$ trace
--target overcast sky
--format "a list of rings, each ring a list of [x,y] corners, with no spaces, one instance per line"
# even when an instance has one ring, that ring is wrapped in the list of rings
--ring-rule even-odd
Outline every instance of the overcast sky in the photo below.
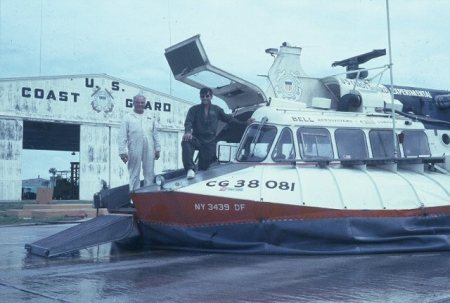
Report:
[[[0,0],[0,78],[57,75],[104,73],[166,93],[171,93],[186,100],[193,97],[186,91],[193,91],[184,84],[170,81],[170,71],[164,56],[164,49],[199,33],[212,64],[257,84],[264,84],[263,79],[257,75],[266,73],[273,59],[263,51],[268,47],[279,47],[284,40],[295,46],[303,47],[302,62],[305,72],[312,76],[321,77],[340,72],[343,68],[331,68],[331,62],[376,49],[388,47],[385,0],[278,0],[109,0]],[[450,49],[450,0],[390,0],[390,7],[394,80],[397,84],[423,87],[449,89]],[[373,61],[374,65],[387,63],[387,57]]]
[[[198,94],[196,90],[170,79],[171,74],[164,56],[164,49],[187,38],[199,34],[212,64],[246,80],[265,87],[263,80],[258,74],[266,74],[273,60],[264,50],[270,47],[279,47],[285,40],[294,46],[302,47],[302,65],[307,74],[314,77],[322,77],[344,71],[341,67],[331,68],[332,62],[377,49],[388,47],[385,0],[271,0],[47,0],[0,0],[0,78],[103,73],[185,99],[197,102]],[[390,0],[392,48],[395,84],[442,89],[450,89],[450,0]],[[383,57],[372,61],[367,67],[385,65],[389,58]],[[383,78],[385,84],[389,78]]]

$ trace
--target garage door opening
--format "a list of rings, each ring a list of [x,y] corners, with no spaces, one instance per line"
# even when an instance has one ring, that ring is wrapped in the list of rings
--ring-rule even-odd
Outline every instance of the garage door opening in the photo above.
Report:
[[[79,200],[79,177],[80,125],[30,121],[24,121],[23,136],[22,175],[22,199],[36,199],[36,195],[39,188],[50,188],[53,192],[53,199],[58,200]]]

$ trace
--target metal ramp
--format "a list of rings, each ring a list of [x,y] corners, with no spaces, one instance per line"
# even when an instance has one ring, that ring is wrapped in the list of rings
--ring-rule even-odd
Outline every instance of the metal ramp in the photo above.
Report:
[[[127,238],[137,237],[139,233],[137,226],[132,215],[125,215],[107,215],[97,217],[74,226],[48,237],[40,240],[31,244],[26,244],[25,247],[29,253],[45,257],[54,257],[60,255],[73,253],[81,249],[91,247],[97,245],[115,241],[123,240]]]

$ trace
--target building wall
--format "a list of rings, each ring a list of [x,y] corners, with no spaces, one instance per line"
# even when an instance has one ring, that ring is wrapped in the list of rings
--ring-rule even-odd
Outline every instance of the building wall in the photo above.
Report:
[[[128,175],[126,167],[118,158],[117,135],[121,119],[127,112],[132,110],[132,99],[137,93],[147,97],[146,111],[152,112],[159,122],[162,151],[161,159],[155,162],[155,172],[182,167],[180,146],[185,116],[192,103],[119,79],[105,75],[76,75],[72,76],[0,79],[0,200],[19,200],[21,195],[21,164],[23,129],[23,120],[80,124],[80,199],[92,199],[93,194],[99,190],[103,179],[111,188],[128,183]]]
[[[21,120],[9,119],[2,119],[0,122],[0,200],[10,199],[15,200],[21,200],[21,195],[22,182],[21,173],[21,164],[23,124]]]
[[[92,193],[98,192],[101,187],[101,180],[105,180],[109,184],[109,176],[111,153],[109,127],[103,126],[81,125],[80,132],[80,178],[79,182],[80,190],[80,199],[92,199]]]

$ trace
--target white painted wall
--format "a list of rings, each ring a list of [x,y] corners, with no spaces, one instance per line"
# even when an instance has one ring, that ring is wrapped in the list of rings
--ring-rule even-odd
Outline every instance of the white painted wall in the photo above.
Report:
[[[22,149],[23,127],[23,123],[21,120],[3,119],[0,122],[0,200],[21,200],[21,194],[22,182],[21,175],[21,159]]]
[[[101,180],[108,182],[109,178],[110,150],[110,142],[109,127],[101,126],[81,125],[80,130],[80,183],[80,199],[84,200],[92,198],[93,193],[98,192],[101,188]]]

